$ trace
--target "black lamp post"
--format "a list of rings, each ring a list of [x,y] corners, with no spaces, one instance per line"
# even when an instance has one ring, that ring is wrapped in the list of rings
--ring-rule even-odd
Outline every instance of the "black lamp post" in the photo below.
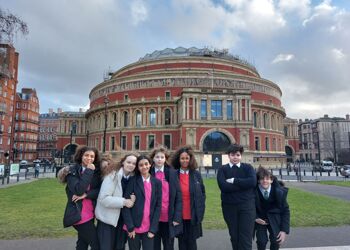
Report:
[[[103,142],[103,154],[106,150],[106,138],[107,122],[107,108],[109,101],[108,97],[106,96],[108,95],[105,95],[104,100],[104,112],[105,120],[104,125]]]

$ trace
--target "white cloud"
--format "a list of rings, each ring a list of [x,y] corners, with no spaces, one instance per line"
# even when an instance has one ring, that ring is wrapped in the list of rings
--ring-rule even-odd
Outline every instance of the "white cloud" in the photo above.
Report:
[[[331,51],[332,55],[336,61],[338,61],[343,59],[347,56],[343,53],[342,49],[333,48]]]
[[[131,10],[132,22],[135,26],[142,22],[146,21],[148,17],[148,10],[143,0],[135,0],[131,2]]]
[[[285,61],[289,61],[293,59],[294,59],[294,55],[292,54],[280,54],[276,56],[272,62],[273,64],[276,63],[282,62]]]
[[[330,5],[332,4],[332,1],[330,0],[324,0],[323,2],[313,8],[313,13],[310,17],[305,19],[303,22],[303,26],[305,26],[314,21],[315,19],[324,18],[333,14],[337,11],[338,8],[334,6]]]
[[[278,2],[278,6],[280,10],[284,13],[296,13],[299,17],[304,18],[306,18],[308,15],[310,11],[311,0],[281,0]]]

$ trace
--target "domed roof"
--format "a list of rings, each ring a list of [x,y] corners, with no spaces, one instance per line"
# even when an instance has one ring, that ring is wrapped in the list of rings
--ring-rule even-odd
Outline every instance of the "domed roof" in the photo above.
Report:
[[[235,56],[229,53],[227,49],[217,50],[219,49],[210,49],[206,47],[201,49],[194,47],[187,48],[181,47],[174,48],[176,49],[167,48],[163,50],[156,50],[153,52],[149,54],[147,54],[143,57],[139,59],[139,62],[146,61],[154,60],[163,58],[176,57],[200,56],[205,57],[211,57],[220,58],[237,62],[239,62],[252,68],[256,71],[256,69],[252,64],[236,55]]]

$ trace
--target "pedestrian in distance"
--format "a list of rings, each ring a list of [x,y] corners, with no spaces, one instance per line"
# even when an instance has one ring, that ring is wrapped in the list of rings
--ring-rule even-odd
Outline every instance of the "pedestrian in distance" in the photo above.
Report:
[[[122,212],[125,225],[124,229],[128,232],[128,245],[130,250],[138,250],[142,247],[143,250],[153,250],[154,246],[154,237],[158,230],[158,227],[161,209],[162,195],[162,183],[156,178],[152,177],[150,173],[151,163],[150,158],[144,155],[142,155],[137,158],[136,164],[135,177],[130,180],[123,198],[130,199],[132,194],[136,195],[136,200],[133,207],[131,208],[126,207],[122,209]]]
[[[34,172],[34,178],[38,178],[39,176],[40,169],[40,165],[37,161],[37,163],[35,163]]]
[[[171,165],[177,170],[179,177],[180,187],[182,195],[182,216],[183,232],[178,236],[178,245],[180,250],[197,250],[197,239],[203,236],[202,227],[202,222],[205,211],[205,204],[206,196],[202,178],[200,172],[196,170],[197,168],[197,163],[193,151],[191,147],[186,146],[178,149],[174,154],[171,161]]]
[[[252,237],[254,229],[256,211],[255,210],[255,200],[256,174],[254,168],[249,164],[241,162],[243,151],[244,151],[242,146],[237,144],[233,144],[228,147],[227,152],[229,159],[229,163],[223,166],[218,170],[217,179],[218,185],[221,191],[221,201],[223,216],[229,230],[230,238],[233,250],[252,250]]]
[[[278,181],[277,178],[272,175],[270,171],[260,166],[257,171],[258,185],[256,189],[256,220],[255,229],[256,241],[258,250],[265,250],[269,238],[270,240],[270,250],[278,250],[281,245],[285,242],[286,236],[289,232],[290,228],[290,212],[287,200],[288,189],[284,187],[283,183]]]
[[[158,231],[155,236],[154,243],[154,250],[161,250],[161,245],[163,242],[163,250],[174,250],[174,237],[182,232],[182,196],[178,176],[177,171],[168,164],[169,154],[166,148],[162,147],[158,147],[152,151],[150,157],[153,161],[151,172],[152,176],[160,180],[162,184],[162,203]]]
[[[101,158],[101,169],[103,181],[101,187],[98,197],[95,212],[97,220],[97,232],[100,246],[100,250],[120,250],[125,249],[125,245],[127,237],[126,233],[123,229],[123,220],[121,214],[121,210],[124,206],[130,208],[134,205],[135,195],[128,199],[123,198],[123,191],[129,178],[134,172],[136,164],[136,155],[130,154],[123,157],[120,164],[116,163],[108,153]]]
[[[73,226],[79,235],[76,243],[76,250],[87,250],[90,245],[91,250],[99,250],[99,245],[94,220],[94,211],[101,184],[101,176],[99,164],[100,165],[99,154],[96,148],[85,146],[80,146],[77,150],[74,156],[75,165],[68,167],[64,167],[59,175],[62,181],[67,183],[66,188],[66,194],[68,199],[63,221],[65,227]]]

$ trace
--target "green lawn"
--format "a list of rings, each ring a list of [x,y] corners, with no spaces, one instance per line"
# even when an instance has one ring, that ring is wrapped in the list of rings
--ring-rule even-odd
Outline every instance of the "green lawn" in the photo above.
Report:
[[[331,185],[342,186],[346,187],[350,187],[350,180],[346,179],[345,180],[347,181],[321,181],[320,184]]]
[[[62,225],[62,218],[66,202],[64,186],[60,184],[54,179],[42,179],[29,183],[0,189],[0,206],[1,210],[0,217],[0,239],[38,238],[71,236],[76,234],[73,228],[64,229]],[[328,226],[350,224],[350,203],[343,201],[309,193],[296,189],[290,189],[288,198],[292,214],[291,221],[292,226]],[[220,202],[220,193],[215,179],[209,179],[205,181],[207,195],[206,212],[204,222],[204,228],[209,229],[225,229],[226,227],[222,217]]]

